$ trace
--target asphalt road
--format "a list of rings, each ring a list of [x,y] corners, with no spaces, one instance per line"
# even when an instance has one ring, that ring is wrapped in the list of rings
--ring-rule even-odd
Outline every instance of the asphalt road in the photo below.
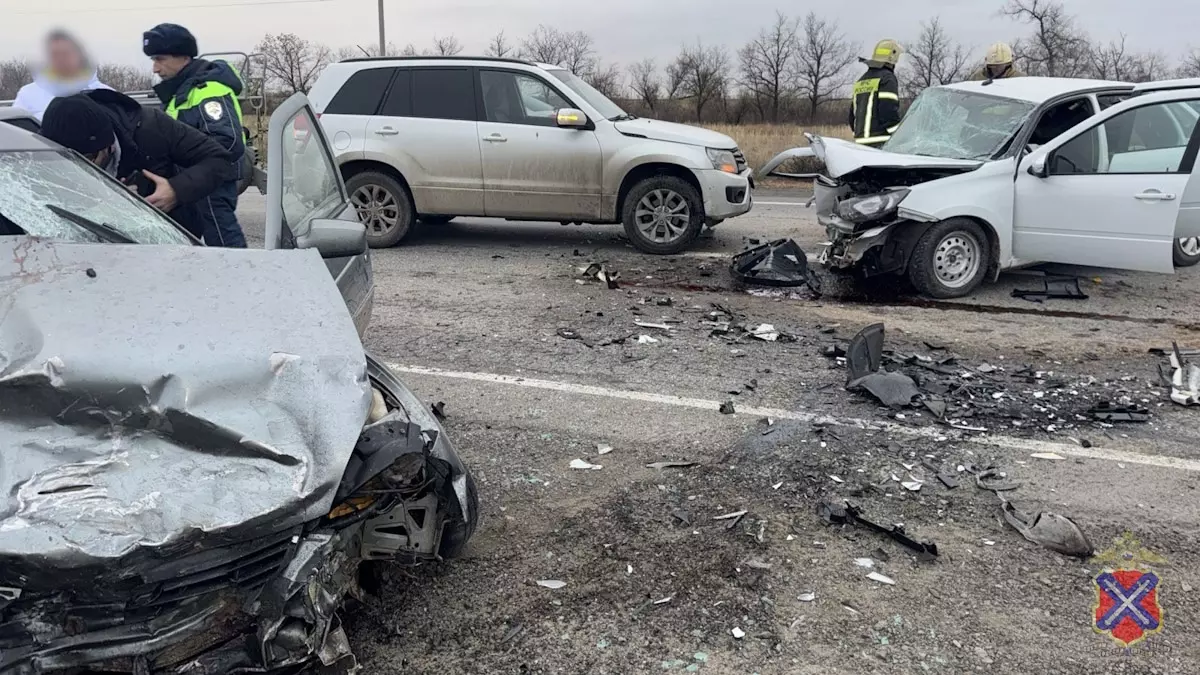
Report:
[[[348,619],[353,643],[370,672],[616,673],[663,671],[732,673],[989,672],[1192,672],[1200,657],[1200,574],[1198,414],[1165,401],[1151,347],[1200,346],[1200,270],[1168,276],[1077,269],[1090,300],[1031,303],[1009,296],[1031,278],[1009,273],[969,299],[929,305],[903,297],[811,300],[806,294],[754,295],[734,287],[726,271],[729,256],[751,239],[793,238],[809,251],[823,238],[800,195],[763,193],[751,214],[722,224],[691,253],[666,258],[641,255],[621,240],[619,228],[464,219],[418,230],[400,247],[372,252],[378,294],[366,345],[394,366],[420,397],[447,403],[447,428],[480,484],[485,517],[467,558],[414,570],[395,570],[381,594]],[[968,468],[993,464],[1021,486],[1006,495],[1023,509],[1052,511],[1072,517],[1099,551],[1127,532],[1159,557],[1161,630],[1124,655],[1092,628],[1097,563],[1067,558],[1024,539],[1002,521],[995,493],[975,488]],[[879,320],[887,326],[887,346],[903,354],[955,355],[951,379],[1004,378],[982,390],[964,387],[956,405],[980,433],[936,426],[927,410],[891,411],[844,387],[846,371],[820,351]],[[939,544],[938,562],[916,562],[900,545],[861,529],[833,529],[814,515],[817,502],[851,499],[884,525],[902,522],[914,538]],[[769,323],[795,340],[771,342],[713,336],[707,320],[717,304],[749,325]],[[1093,402],[1123,398],[1149,406],[1154,418],[1143,424],[1100,425],[1082,414]],[[577,271],[593,261],[620,271],[621,290],[582,280]],[[238,210],[251,241],[262,231],[263,199],[249,194]],[[895,585],[873,582],[853,560],[865,557]],[[934,466],[962,480],[953,490],[936,481]],[[684,469],[648,469],[657,461],[695,462]],[[604,466],[597,470],[570,470],[576,457]],[[559,591],[536,585],[547,578],[567,582]],[[747,515],[730,522],[711,518],[743,509]],[[636,326],[667,321],[669,329]],[[728,400],[735,414],[717,411]]]

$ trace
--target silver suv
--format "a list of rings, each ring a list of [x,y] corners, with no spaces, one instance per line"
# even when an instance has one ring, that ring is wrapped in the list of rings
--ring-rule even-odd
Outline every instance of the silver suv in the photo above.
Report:
[[[309,95],[331,142],[352,200],[367,228],[371,247],[394,246],[411,231],[413,222],[444,223],[457,216],[482,216],[568,223],[623,223],[630,240],[639,250],[662,255],[686,249],[706,226],[751,210],[753,181],[743,155],[730,137],[700,128],[634,117],[567,69],[517,60],[475,57],[355,58],[328,66]]]

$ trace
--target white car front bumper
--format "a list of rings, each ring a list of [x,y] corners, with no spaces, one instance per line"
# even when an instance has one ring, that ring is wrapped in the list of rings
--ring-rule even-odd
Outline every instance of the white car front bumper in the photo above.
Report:
[[[751,210],[753,204],[751,181],[751,169],[746,169],[740,174],[731,174],[716,170],[700,170],[695,172],[701,187],[706,220],[717,221],[742,215]]]

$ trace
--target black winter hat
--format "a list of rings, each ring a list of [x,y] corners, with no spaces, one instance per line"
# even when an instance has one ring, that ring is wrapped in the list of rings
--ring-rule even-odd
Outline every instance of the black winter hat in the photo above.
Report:
[[[115,141],[113,121],[105,109],[82,93],[68,97],[55,98],[49,104],[44,113],[41,128],[41,135],[48,139],[84,155],[91,155],[111,146]]]
[[[162,23],[143,33],[143,51],[148,56],[168,55],[173,56],[183,56],[194,58],[198,56],[198,46],[194,35],[186,28],[176,24]]]

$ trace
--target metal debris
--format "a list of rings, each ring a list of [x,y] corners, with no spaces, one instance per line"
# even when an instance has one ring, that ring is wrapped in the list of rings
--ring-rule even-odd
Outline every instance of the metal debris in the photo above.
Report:
[[[730,270],[733,277],[745,284],[779,287],[807,286],[814,294],[820,294],[821,286],[819,278],[810,272],[806,253],[792,239],[781,239],[748,249],[734,256],[731,263]]]
[[[923,561],[933,560],[938,554],[936,544],[917,542],[906,535],[903,525],[898,524],[888,528],[870,521],[863,517],[858,509],[847,502],[842,506],[833,505],[827,502],[820,502],[817,507],[817,514],[830,524],[857,524],[889,537],[917,554],[917,559]]]
[[[1170,360],[1173,371],[1170,381],[1171,388],[1170,399],[1179,405],[1188,406],[1200,405],[1200,366],[1185,360],[1185,355],[1197,355],[1197,350],[1180,350],[1176,343],[1172,343],[1172,350],[1170,354]]]
[[[1126,405],[1115,405],[1105,400],[1088,410],[1088,414],[1097,420],[1108,422],[1147,422],[1150,418],[1152,413],[1146,408],[1134,403]]]
[[[1086,558],[1093,554],[1094,548],[1080,528],[1067,517],[1050,512],[1041,512],[1029,514],[1018,511],[1009,501],[1003,499],[1001,506],[1004,520],[1025,538],[1030,541],[1067,556]]]

